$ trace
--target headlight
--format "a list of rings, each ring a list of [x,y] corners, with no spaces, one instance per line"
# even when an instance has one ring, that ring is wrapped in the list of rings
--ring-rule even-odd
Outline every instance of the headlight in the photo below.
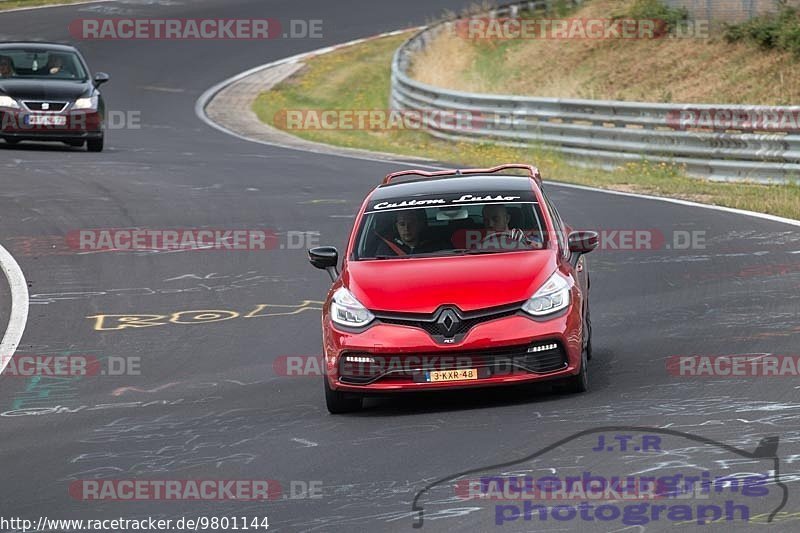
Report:
[[[564,309],[570,305],[570,287],[568,281],[556,271],[533,296],[522,306],[522,310],[534,316],[542,316],[551,314]]]
[[[0,108],[9,108],[20,109],[20,106],[16,100],[8,96],[0,96]]]
[[[368,310],[354,297],[350,291],[343,287],[334,292],[331,307],[331,317],[334,322],[341,325],[353,327],[360,327],[368,324],[376,317]]]
[[[98,103],[98,96],[93,96],[88,98],[83,98],[77,99],[73,105],[72,110],[92,109],[97,109]]]

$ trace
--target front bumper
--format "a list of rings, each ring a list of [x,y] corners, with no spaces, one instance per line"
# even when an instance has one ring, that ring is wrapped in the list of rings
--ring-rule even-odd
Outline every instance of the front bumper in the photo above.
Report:
[[[46,114],[40,113],[31,113],[26,111],[3,109],[0,113],[0,137],[4,139],[62,142],[102,138],[104,132],[103,116],[97,111],[88,110]],[[54,117],[64,117],[64,125],[31,125],[28,118],[35,115]]]
[[[325,371],[330,387],[335,390],[363,393],[377,393],[450,389],[507,385],[557,379],[577,374],[580,369],[583,340],[583,322],[579,307],[573,303],[566,311],[545,321],[533,320],[522,312],[476,325],[458,343],[445,345],[438,343],[424,330],[412,327],[378,323],[359,333],[342,331],[331,324],[326,310],[323,316]],[[426,372],[446,370],[462,370],[467,368],[477,370],[477,378],[454,381],[432,382]],[[539,351],[554,345],[558,348]]]

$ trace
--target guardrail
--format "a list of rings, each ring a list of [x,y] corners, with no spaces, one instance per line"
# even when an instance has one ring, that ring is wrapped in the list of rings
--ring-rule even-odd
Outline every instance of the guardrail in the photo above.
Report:
[[[570,99],[471,93],[432,86],[413,79],[407,74],[413,55],[423,49],[440,31],[454,31],[454,20],[436,24],[418,33],[401,46],[394,55],[391,73],[391,107],[427,116],[450,117],[448,120],[427,120],[425,129],[433,136],[451,141],[481,143],[490,142],[516,147],[543,146],[585,163],[609,167],[632,161],[668,162],[683,165],[689,174],[719,180],[750,180],[762,182],[786,182],[800,180],[800,128],[792,120],[800,117],[800,106],[781,107],[732,105],[651,103],[620,101]],[[549,7],[553,2],[538,0],[500,7],[483,17],[515,17],[524,9],[532,10]],[[756,122],[763,117],[785,122],[785,132],[758,132]],[[692,117],[706,120],[711,128],[692,126]],[[723,132],[713,125],[722,120]],[[737,117],[751,119],[731,123]]]

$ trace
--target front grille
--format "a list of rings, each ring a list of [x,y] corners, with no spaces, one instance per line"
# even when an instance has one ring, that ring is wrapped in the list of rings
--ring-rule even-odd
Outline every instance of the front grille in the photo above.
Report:
[[[61,112],[67,106],[67,102],[49,101],[24,101],[25,106],[31,111],[52,112]]]
[[[433,313],[429,314],[409,314],[374,312],[375,316],[381,323],[414,327],[425,331],[438,342],[442,342],[446,339],[460,340],[470,330],[478,324],[514,315],[519,311],[522,302],[469,312],[463,312],[453,306],[442,306]],[[458,324],[452,329],[442,317],[444,313],[450,313],[458,320]]]
[[[431,335],[441,335],[440,330],[437,323],[430,321],[396,318],[387,318],[381,317],[380,321],[387,324],[402,325],[423,329]],[[486,316],[462,320],[460,326],[455,330],[453,336],[466,333],[475,326],[481,323],[514,315],[518,309],[514,309]]]
[[[380,355],[360,353],[343,354],[339,363],[340,380],[345,383],[360,384],[368,384],[379,380],[408,381],[425,381],[425,372],[436,370],[451,370],[477,367],[479,378],[508,375],[529,374],[545,374],[561,370],[568,365],[566,354],[560,343],[549,341],[537,341],[531,344],[476,351],[450,351],[439,353],[417,354],[384,354]],[[375,363],[351,363],[346,360],[347,355],[371,358]],[[529,348],[547,344],[555,344],[557,348],[533,353],[528,352]]]

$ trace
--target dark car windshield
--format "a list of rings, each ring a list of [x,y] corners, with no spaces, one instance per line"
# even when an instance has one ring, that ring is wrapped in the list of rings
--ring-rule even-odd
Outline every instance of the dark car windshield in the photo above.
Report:
[[[539,206],[533,197],[525,195],[490,194],[460,195],[449,198],[438,198],[405,200],[401,199],[373,203],[365,214],[356,241],[354,260],[425,257],[501,253],[536,250],[547,247],[547,234]]]
[[[66,51],[30,50],[24,49],[0,49],[0,79],[57,79],[86,81],[88,75],[77,53]]]

